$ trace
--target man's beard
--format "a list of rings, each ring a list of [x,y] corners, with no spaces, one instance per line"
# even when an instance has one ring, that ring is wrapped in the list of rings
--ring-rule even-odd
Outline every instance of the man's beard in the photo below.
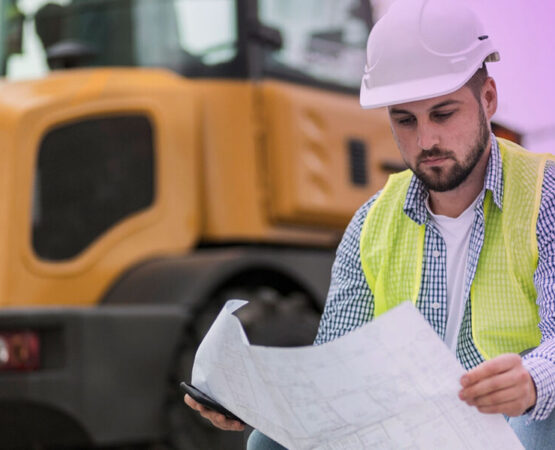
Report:
[[[444,192],[452,190],[456,188],[464,182],[473,170],[481,158],[485,151],[490,134],[487,124],[487,121],[481,105],[479,105],[479,120],[480,124],[479,131],[471,151],[462,163],[457,161],[452,151],[442,149],[435,147],[429,150],[425,150],[418,156],[415,167],[411,167],[414,173],[422,182],[427,189],[438,192]],[[443,167],[431,167],[429,172],[422,171],[419,166],[422,161],[430,158],[448,158],[454,160],[455,164],[451,168],[447,169]]]

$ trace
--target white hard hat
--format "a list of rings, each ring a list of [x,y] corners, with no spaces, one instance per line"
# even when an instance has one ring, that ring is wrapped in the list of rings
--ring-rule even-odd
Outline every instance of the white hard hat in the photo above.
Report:
[[[361,84],[360,103],[363,108],[375,108],[431,98],[451,93],[462,87],[485,62],[498,61],[499,55],[490,38],[474,12],[458,0],[397,0],[388,11],[374,26],[368,39],[367,50],[367,63]]]

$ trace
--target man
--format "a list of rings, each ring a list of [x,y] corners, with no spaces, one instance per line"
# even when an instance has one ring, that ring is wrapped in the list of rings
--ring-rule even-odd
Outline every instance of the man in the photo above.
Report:
[[[440,0],[398,0],[372,30],[368,43],[368,61],[361,87],[361,105],[365,108],[387,106],[394,138],[410,170],[391,177],[384,189],[362,206],[353,218],[338,249],[329,294],[315,344],[339,337],[409,298],[468,371],[461,379],[460,399],[484,413],[504,413],[527,448],[551,448],[555,436],[555,338],[555,160],[552,155],[533,155],[512,143],[494,138],[489,122],[498,107],[495,81],[489,77],[484,63],[497,61],[500,57],[475,15],[460,2]],[[186,402],[222,429],[240,429],[239,423],[223,419],[186,398]],[[283,448],[256,431],[249,440],[249,448]]]

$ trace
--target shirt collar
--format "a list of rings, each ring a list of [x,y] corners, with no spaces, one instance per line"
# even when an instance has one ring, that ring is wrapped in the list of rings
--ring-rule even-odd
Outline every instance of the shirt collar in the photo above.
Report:
[[[484,186],[486,190],[491,191],[494,203],[500,209],[502,209],[503,193],[503,175],[502,162],[498,144],[495,136],[491,133],[491,143],[492,143],[489,161],[487,166]],[[428,216],[425,202],[429,195],[427,190],[419,179],[413,175],[408,189],[404,205],[404,211],[407,216],[419,225],[426,223]],[[483,204],[483,198],[476,205],[481,208]]]

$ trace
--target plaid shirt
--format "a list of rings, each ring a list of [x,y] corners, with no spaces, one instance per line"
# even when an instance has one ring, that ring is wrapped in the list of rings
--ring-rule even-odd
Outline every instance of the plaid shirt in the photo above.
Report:
[[[534,380],[537,390],[537,404],[528,414],[532,419],[539,420],[547,418],[555,406],[555,164],[549,161],[545,171],[540,210],[536,228],[540,260],[533,279],[537,290],[542,338],[540,346],[524,358],[524,364]],[[369,209],[380,193],[377,193],[357,211],[348,227],[338,248],[333,268],[330,288],[315,344],[319,344],[335,339],[372,319],[374,311],[373,295],[368,286],[361,266],[359,242],[361,230]],[[424,258],[421,287],[417,303],[417,307],[440,337],[444,338],[447,318],[446,245],[440,233],[429,218],[425,203],[428,193],[420,181],[414,176],[408,190],[403,211],[418,224],[426,223]],[[476,205],[476,215],[472,225],[465,281],[465,311],[458,338],[456,357],[467,370],[485,361],[472,340],[470,289],[475,273],[484,238],[484,220],[483,201],[485,194],[483,190]],[[495,204],[501,209],[503,194],[502,162],[496,140],[492,134],[492,149],[485,180],[485,189],[490,190]]]

